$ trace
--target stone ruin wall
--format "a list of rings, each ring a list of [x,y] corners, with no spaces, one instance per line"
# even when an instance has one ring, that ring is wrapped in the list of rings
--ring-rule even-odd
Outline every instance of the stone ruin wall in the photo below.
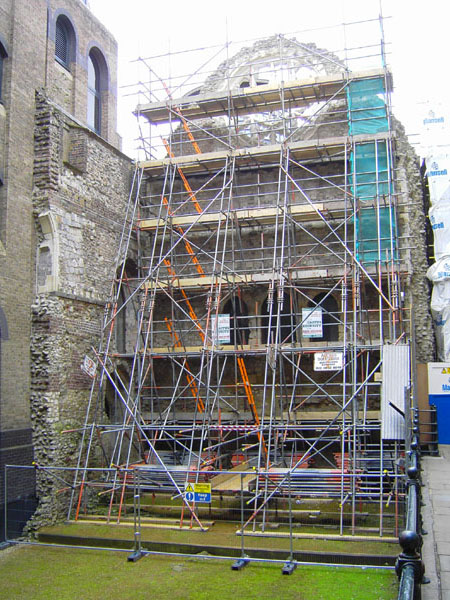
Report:
[[[35,155],[33,202],[36,228],[37,293],[32,307],[31,366],[31,406],[35,460],[38,465],[74,466],[77,460],[81,426],[85,420],[91,380],[80,368],[85,354],[94,359],[92,348],[98,349],[105,304],[110,298],[116,258],[129,192],[132,170],[129,159],[97,136],[71,119],[39,93],[36,98]],[[55,492],[62,485],[38,470],[37,491],[40,502],[32,528],[56,518],[67,497]]]

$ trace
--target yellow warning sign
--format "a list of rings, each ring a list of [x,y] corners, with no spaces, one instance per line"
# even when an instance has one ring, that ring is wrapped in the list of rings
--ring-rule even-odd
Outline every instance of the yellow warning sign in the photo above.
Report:
[[[211,494],[211,483],[195,483],[193,484],[194,488],[194,492],[202,494]],[[186,491],[188,491],[187,489],[186,487]]]
[[[211,503],[211,483],[186,483],[184,497],[187,502]]]

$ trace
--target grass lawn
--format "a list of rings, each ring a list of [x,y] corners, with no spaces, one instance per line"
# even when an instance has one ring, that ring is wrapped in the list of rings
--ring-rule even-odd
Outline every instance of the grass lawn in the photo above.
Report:
[[[206,532],[185,530],[155,529],[142,528],[142,539],[146,540],[203,545],[215,545],[241,548],[241,537],[236,535],[236,531],[239,527],[239,523],[223,522],[218,521]],[[379,555],[383,554],[395,556],[400,552],[398,544],[384,542],[374,536],[374,541],[365,540],[361,541],[356,537],[351,543],[338,540],[304,539],[294,539],[293,545],[294,550],[298,550],[346,553],[355,553]],[[85,538],[96,537],[128,540],[133,544],[133,527],[111,524],[90,524],[82,520],[76,523],[62,524],[43,528],[41,533],[80,536]],[[245,536],[245,548],[268,548],[289,549],[289,538],[261,537]],[[327,530],[309,525],[294,529],[295,532],[337,533],[337,530]]]
[[[240,572],[231,571],[231,561],[211,560],[204,558],[194,558],[147,556],[136,563],[128,563],[124,553],[43,546],[19,546],[0,551],[0,599],[11,600],[81,600],[142,600],[151,598],[158,600],[240,600],[278,600],[393,600],[397,598],[398,584],[393,570],[380,570],[299,566],[292,576],[281,575],[281,565],[252,563]]]

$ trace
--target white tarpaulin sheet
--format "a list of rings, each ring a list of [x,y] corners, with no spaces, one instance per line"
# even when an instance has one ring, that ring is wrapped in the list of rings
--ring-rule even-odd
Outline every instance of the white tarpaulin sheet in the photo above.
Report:
[[[443,199],[450,201],[450,154],[440,154],[438,155],[429,155],[426,159],[426,173],[428,180],[430,194],[430,198],[432,205]]]
[[[444,361],[450,360],[450,256],[445,256],[440,259],[428,269],[427,275],[433,284],[433,288],[431,300],[431,311],[435,328],[436,341],[438,356],[439,360]]]
[[[409,358],[410,354],[409,345],[383,345],[383,352],[381,403],[382,435],[382,440],[402,440],[405,436],[405,395],[410,384],[410,362]]]
[[[446,255],[450,257],[450,200],[448,201],[444,198],[432,205],[429,211],[429,216],[434,238],[434,247],[436,260],[440,259]]]
[[[428,105],[426,110],[422,116],[421,145],[426,148],[433,148],[439,146],[448,145],[450,137],[450,114],[448,106],[437,104],[433,106]]]

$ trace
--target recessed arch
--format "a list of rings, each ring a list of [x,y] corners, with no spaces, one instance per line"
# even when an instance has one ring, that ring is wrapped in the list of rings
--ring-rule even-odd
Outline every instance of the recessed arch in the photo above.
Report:
[[[248,344],[250,333],[248,315],[248,308],[245,302],[240,297],[235,295],[230,298],[223,306],[222,313],[230,315],[230,344],[244,345]]]
[[[339,309],[338,302],[331,293],[321,292],[308,302],[308,307],[312,308],[317,307],[321,309],[322,317],[322,337],[315,337],[314,341],[337,341],[339,338],[339,316],[338,318]]]
[[[87,61],[87,82],[88,86],[87,115],[87,120],[88,126],[100,135],[102,132],[102,121],[103,119],[102,110],[104,95],[108,88],[108,70],[106,61],[104,56],[98,47],[94,46],[89,50]]]
[[[75,61],[76,53],[76,36],[74,27],[68,16],[64,14],[59,14],[56,19],[55,28],[55,59],[58,62],[68,70],[71,71],[71,64]]]
[[[131,258],[127,258],[124,265],[123,262],[118,268],[116,276],[117,286],[121,285],[119,291],[118,289],[116,320],[116,341],[117,351],[120,353],[125,353],[127,346],[127,307],[126,305],[132,292],[129,281],[138,277],[138,269],[135,261]]]

